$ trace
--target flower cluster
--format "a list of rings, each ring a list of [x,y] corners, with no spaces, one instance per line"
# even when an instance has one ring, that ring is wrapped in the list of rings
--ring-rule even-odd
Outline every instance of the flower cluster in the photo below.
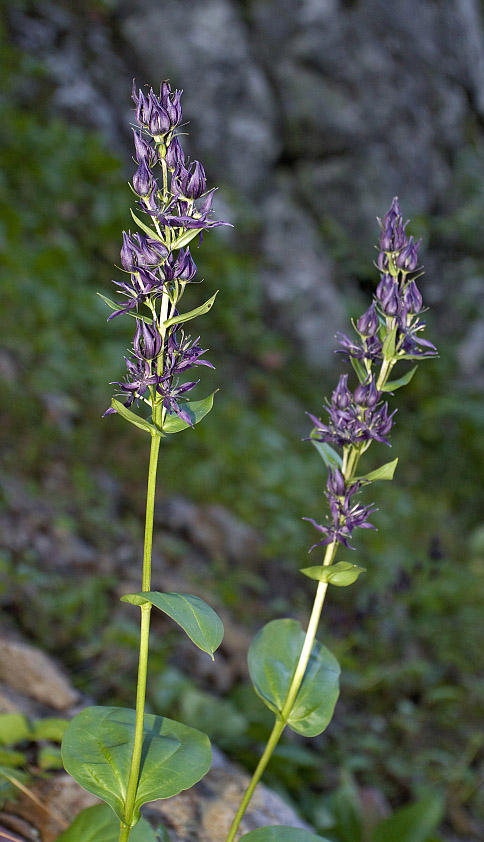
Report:
[[[313,424],[310,440],[323,446],[321,452],[330,469],[326,492],[330,513],[324,525],[306,517],[325,538],[311,547],[340,543],[350,548],[348,541],[355,527],[374,528],[367,518],[375,509],[353,503],[352,498],[369,479],[363,478],[355,481],[354,477],[359,458],[374,441],[389,445],[388,436],[392,428],[395,411],[390,413],[383,395],[409,382],[414,372],[410,371],[398,381],[390,382],[388,378],[395,364],[401,360],[409,360],[435,356],[437,352],[433,344],[420,335],[425,326],[420,316],[424,311],[421,294],[416,284],[415,274],[418,270],[418,242],[407,236],[398,201],[395,197],[388,212],[379,223],[381,231],[377,265],[381,275],[371,307],[354,323],[355,339],[338,332],[337,337],[341,346],[339,350],[351,363],[360,381],[352,392],[348,385],[348,374],[342,375],[325,409],[328,415],[324,422],[313,414],[307,413]],[[342,455],[332,448],[342,448]]]
[[[132,187],[137,199],[137,206],[147,217],[147,224],[133,214],[134,221],[143,233],[123,231],[123,243],[120,254],[122,269],[128,278],[114,282],[124,297],[124,301],[114,302],[104,299],[113,310],[109,320],[126,313],[136,317],[136,326],[131,357],[126,357],[127,376],[125,381],[117,383],[126,408],[142,400],[163,413],[177,414],[182,420],[191,425],[190,415],[182,408],[185,397],[198,381],[180,383],[179,376],[192,367],[202,365],[213,367],[207,360],[201,358],[205,351],[183,331],[181,326],[187,318],[179,313],[178,305],[187,285],[195,280],[197,269],[188,244],[198,235],[201,243],[203,230],[226,224],[210,219],[215,190],[206,191],[206,175],[199,161],[187,162],[176,131],[182,121],[181,90],[172,91],[166,80],[161,86],[159,97],[151,88],[147,95],[133,86],[132,98],[135,104],[138,127],[134,129],[134,142],[137,167],[132,180]],[[161,169],[159,184],[153,170],[158,164]],[[211,300],[198,310],[205,313],[211,305]],[[109,408],[106,414],[116,412],[116,408]]]

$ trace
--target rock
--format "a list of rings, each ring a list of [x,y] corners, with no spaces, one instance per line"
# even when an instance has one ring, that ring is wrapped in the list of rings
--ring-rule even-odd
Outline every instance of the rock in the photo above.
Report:
[[[6,683],[8,687],[53,708],[57,711],[65,711],[71,708],[79,699],[79,694],[74,690],[66,676],[52,659],[39,649],[21,641],[7,638],[3,634],[0,640],[0,680]]]

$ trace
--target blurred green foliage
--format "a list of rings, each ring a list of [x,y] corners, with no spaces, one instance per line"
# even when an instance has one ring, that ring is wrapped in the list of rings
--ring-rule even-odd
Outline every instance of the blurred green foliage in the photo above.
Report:
[[[411,384],[391,399],[399,409],[391,456],[382,448],[368,455],[368,470],[398,455],[400,462],[394,482],[372,486],[379,532],[363,534],[353,560],[368,570],[351,589],[332,589],[320,635],[343,663],[343,692],[331,730],[310,744],[288,736],[270,765],[268,781],[301,808],[319,831],[336,842],[357,841],[356,830],[348,830],[349,802],[359,816],[362,784],[385,796],[395,807],[424,795],[429,784],[446,792],[449,828],[460,815],[482,828],[484,812],[478,793],[484,760],[480,721],[484,712],[484,656],[480,635],[484,589],[484,521],[482,499],[484,404],[481,394],[459,386],[451,343],[443,346],[441,360],[424,363]],[[101,467],[129,488],[133,501],[142,501],[147,460],[145,436],[115,418],[99,419],[111,398],[109,382],[123,376],[122,357],[130,342],[131,320],[116,319],[106,325],[106,309],[95,293],[113,294],[108,283],[119,256],[121,230],[130,223],[126,168],[96,133],[49,116],[49,86],[45,68],[3,42],[1,49],[2,122],[0,129],[0,279],[1,479],[21,477],[34,500],[44,494],[42,479],[47,464],[61,463],[69,478],[65,493],[52,496],[61,531],[88,538],[97,551],[106,551],[115,536],[140,535],[142,502],[138,502],[115,523],[95,477]],[[230,247],[211,232],[196,258],[206,289],[189,289],[191,307],[220,287],[217,304],[199,326],[217,371],[204,371],[197,398],[220,386],[213,412],[197,429],[166,443],[159,480],[162,495],[180,493],[197,501],[220,502],[264,534],[266,559],[278,558],[281,592],[264,566],[255,571],[215,570],[217,594],[240,619],[246,612],[247,590],[266,618],[301,609],[313,590],[310,581],[292,587],[296,566],[307,566],[306,548],[313,537],[301,516],[320,518],[326,474],[315,450],[301,440],[308,432],[303,410],[322,413],[322,397],[333,385],[310,371],[291,342],[267,325],[254,255]],[[107,703],[127,703],[132,697],[138,637],[137,624],[112,618],[116,584],[111,574],[66,577],[64,573],[38,568],[35,548],[4,553],[0,563],[2,601],[9,621],[42,646],[60,654],[81,687]],[[266,712],[247,685],[236,685],[224,700],[198,687],[172,662],[176,636],[170,632],[153,642],[150,704],[205,730],[234,757],[252,767],[271,726]],[[447,223],[423,220],[433,238],[455,236],[482,262],[475,232],[484,212],[484,190],[470,177],[478,155],[467,154],[460,162],[457,175],[462,202]],[[337,256],[345,276],[345,242],[340,236]],[[441,347],[435,327],[430,329],[431,338]],[[0,506],[9,507],[8,493]]]

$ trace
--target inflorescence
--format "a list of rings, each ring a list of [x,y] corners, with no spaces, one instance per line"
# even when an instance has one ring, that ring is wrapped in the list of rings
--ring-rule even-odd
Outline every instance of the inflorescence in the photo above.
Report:
[[[314,547],[338,542],[352,549],[348,541],[356,527],[376,528],[367,520],[374,508],[353,503],[352,498],[368,480],[354,480],[354,472],[359,458],[374,440],[389,445],[388,438],[396,411],[389,413],[387,401],[382,400],[383,394],[408,383],[415,369],[392,383],[387,380],[395,364],[401,360],[418,360],[437,355],[435,346],[420,335],[426,325],[420,317],[423,312],[422,297],[415,281],[420,275],[417,252],[420,243],[407,236],[398,201],[396,196],[383,220],[378,219],[381,230],[377,267],[382,274],[372,304],[354,325],[356,339],[338,332],[339,350],[351,363],[360,381],[352,393],[348,385],[348,374],[342,375],[329,403],[325,408],[329,417],[324,424],[316,415],[308,414],[314,426],[310,438],[325,445],[329,471],[326,494],[331,514],[324,525],[306,517],[324,537]],[[333,448],[342,450],[342,456]]]
[[[126,299],[117,303],[104,299],[113,310],[109,320],[126,313],[136,317],[136,326],[131,356],[126,357],[127,376],[125,381],[117,382],[125,408],[142,399],[153,408],[161,403],[165,413],[176,414],[192,427],[192,421],[182,402],[199,380],[181,383],[178,376],[196,366],[214,367],[202,356],[206,353],[198,344],[199,338],[192,340],[177,321],[178,303],[187,285],[195,280],[197,269],[188,245],[197,235],[201,243],[203,230],[227,224],[211,219],[212,205],[215,189],[206,192],[206,174],[199,161],[187,162],[176,130],[181,126],[182,112],[180,101],[182,91],[173,91],[165,80],[157,97],[151,88],[147,95],[133,86],[132,97],[136,107],[136,119],[139,128],[134,129],[135,160],[138,166],[132,180],[132,188],[137,198],[137,207],[150,218],[151,227],[133,215],[136,224],[144,233],[123,232],[123,244],[120,254],[122,268],[129,278],[115,283]],[[160,185],[153,172],[157,165],[161,166]],[[112,406],[105,414],[117,412]]]

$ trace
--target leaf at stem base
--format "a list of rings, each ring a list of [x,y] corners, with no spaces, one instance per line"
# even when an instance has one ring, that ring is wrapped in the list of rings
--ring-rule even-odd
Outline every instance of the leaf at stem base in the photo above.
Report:
[[[107,804],[99,804],[83,810],[69,827],[57,838],[57,842],[118,842],[120,829],[120,820]],[[143,817],[130,833],[130,842],[157,842],[157,836],[147,821]]]

